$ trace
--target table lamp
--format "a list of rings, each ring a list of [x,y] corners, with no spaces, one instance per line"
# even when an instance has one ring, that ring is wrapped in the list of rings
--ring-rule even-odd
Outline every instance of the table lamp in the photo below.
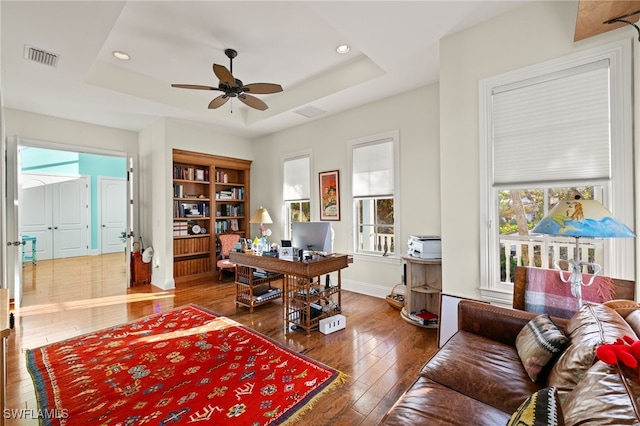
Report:
[[[635,233],[629,228],[615,219],[610,211],[605,208],[601,203],[595,200],[584,200],[581,194],[576,194],[569,199],[561,201],[533,228],[532,233],[566,236],[573,236],[576,240],[574,259],[566,260],[569,264],[569,273],[568,278],[558,264],[562,259],[557,259],[553,264],[559,271],[562,282],[570,284],[572,295],[578,299],[578,306],[582,307],[582,286],[588,286],[592,284],[595,278],[602,270],[599,264],[582,261],[580,257],[579,242],[579,237],[605,238],[636,237]],[[582,278],[582,266],[591,266],[594,272],[590,280],[585,283]]]
[[[272,220],[266,208],[262,207],[257,209],[251,217],[249,223],[260,223],[261,236],[264,240],[265,244],[267,243],[266,238],[271,234],[270,230],[265,228],[263,224],[273,224]]]

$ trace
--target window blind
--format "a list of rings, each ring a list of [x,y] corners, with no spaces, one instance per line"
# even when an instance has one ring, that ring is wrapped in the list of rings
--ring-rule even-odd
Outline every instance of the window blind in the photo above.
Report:
[[[284,201],[306,200],[310,198],[310,160],[308,156],[298,158],[288,159],[284,161],[284,180],[283,197]]]
[[[508,184],[547,181],[567,181],[591,179],[609,179],[611,175],[610,97],[609,90],[609,60],[602,60],[597,62],[511,85],[495,88],[492,95],[493,133],[494,184]]]
[[[354,147],[352,160],[353,164],[353,183],[352,185],[353,197],[380,196],[391,195],[394,191],[394,148],[392,139],[385,139],[375,142],[361,145]]]

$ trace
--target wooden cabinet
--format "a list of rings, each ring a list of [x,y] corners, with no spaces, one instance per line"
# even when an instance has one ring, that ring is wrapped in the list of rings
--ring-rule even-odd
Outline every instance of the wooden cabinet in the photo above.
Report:
[[[440,310],[440,297],[442,290],[442,276],[441,259],[422,259],[409,256],[403,256],[406,266],[406,274],[405,305],[401,311],[402,318],[411,323],[420,326],[430,328],[437,328],[439,321],[438,317]]]
[[[216,266],[216,259],[219,252],[216,235],[223,232],[234,232],[245,238],[249,236],[249,224],[247,215],[249,211],[249,182],[251,161],[217,156],[180,150],[173,150],[173,229],[174,279],[178,282],[206,276],[213,276]]]

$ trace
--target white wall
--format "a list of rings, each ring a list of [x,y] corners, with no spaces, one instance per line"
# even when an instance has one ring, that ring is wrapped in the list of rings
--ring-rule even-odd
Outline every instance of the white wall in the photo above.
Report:
[[[406,254],[406,241],[411,234],[440,235],[440,213],[439,206],[440,194],[438,85],[431,85],[286,130],[256,139],[254,146],[254,160],[251,177],[251,197],[253,209],[261,205],[267,208],[274,222],[272,241],[279,241],[282,237],[282,155],[308,149],[312,150],[312,220],[319,221],[318,188],[318,172],[339,170],[341,183],[341,221],[331,223],[335,232],[334,251],[352,253],[350,244],[352,208],[349,198],[348,160],[347,141],[397,129],[400,135],[400,176],[401,184],[400,205],[396,210],[401,228],[400,241],[396,241],[396,250]],[[389,293],[391,287],[400,282],[402,268],[400,260],[384,263],[381,256],[377,261],[357,259],[342,275],[345,288],[383,297]]]
[[[479,299],[480,255],[479,237],[480,233],[478,189],[479,175],[478,126],[478,81],[483,78],[559,57],[626,37],[637,39],[637,33],[630,27],[619,29],[575,43],[573,41],[578,1],[541,1],[530,3],[513,11],[469,29],[444,38],[440,45],[441,78],[440,83],[440,137],[441,193],[443,260],[443,288],[446,293],[472,298]],[[638,43],[634,41],[633,54],[637,56]],[[634,79],[637,87],[638,78],[635,70]]]
[[[81,147],[88,147],[99,150],[108,150],[116,152],[138,152],[138,134],[135,132],[53,117],[8,108],[4,108],[6,130],[4,134],[8,137],[16,135],[21,138]]]

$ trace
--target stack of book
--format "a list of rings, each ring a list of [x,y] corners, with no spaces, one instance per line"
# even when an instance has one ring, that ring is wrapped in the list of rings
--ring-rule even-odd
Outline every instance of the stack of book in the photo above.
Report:
[[[409,314],[410,319],[416,322],[421,325],[438,325],[438,315],[434,314],[423,309],[423,310],[412,312]]]
[[[179,222],[175,221],[177,222],[173,222],[173,235],[176,236],[184,236],[188,235],[188,223],[186,222]]]

